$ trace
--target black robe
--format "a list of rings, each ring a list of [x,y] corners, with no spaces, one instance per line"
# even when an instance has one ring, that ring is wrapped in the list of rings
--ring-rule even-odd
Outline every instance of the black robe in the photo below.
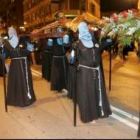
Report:
[[[22,107],[30,105],[34,102],[36,101],[36,99],[33,88],[32,78],[29,61],[28,62],[27,56],[30,52],[27,50],[27,46],[24,40],[20,39],[18,44],[15,49],[10,45],[9,41],[6,41],[5,44],[6,52],[6,57],[10,57],[11,59],[8,78],[7,93],[7,104],[9,105]]]
[[[140,123],[139,121],[138,130],[137,136],[140,137]]]
[[[48,81],[50,81],[51,77],[51,70],[52,56],[52,47],[49,47],[47,44],[47,39],[44,39],[43,43],[42,52],[42,78],[44,78]]]
[[[51,72],[51,90],[61,91],[63,89],[67,89],[67,78],[68,80],[67,76],[68,66],[68,62],[66,57],[66,53],[63,45],[59,45],[57,42],[57,38],[54,38],[53,41],[52,53],[53,53],[52,63]]]
[[[77,44],[77,102],[79,106],[81,120],[85,123],[90,122],[99,118],[100,118],[108,117],[112,113],[110,107],[107,95],[106,90],[105,82],[103,72],[101,60],[101,52],[103,48],[108,44],[106,43],[98,47],[87,48],[83,45],[81,41],[80,40]]]
[[[43,42],[41,38],[38,42],[34,42],[35,50],[34,48],[34,53],[35,61],[36,65],[41,65],[42,58],[41,54],[41,50],[43,45]]]
[[[4,51],[4,47],[0,46],[0,77],[4,77],[2,76],[8,73],[8,72],[5,65],[6,65],[4,58],[5,60],[4,56],[5,57]]]

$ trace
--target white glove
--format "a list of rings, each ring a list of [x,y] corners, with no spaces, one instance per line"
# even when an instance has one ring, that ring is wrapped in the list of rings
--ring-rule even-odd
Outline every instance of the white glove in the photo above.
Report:
[[[69,42],[69,36],[68,35],[64,35],[63,38],[63,43],[68,44]]]
[[[107,42],[110,43],[113,41],[110,39],[106,39]]]
[[[34,45],[27,42],[27,50],[30,51],[34,51]]]
[[[53,46],[53,40],[52,39],[48,39],[47,44],[50,48],[51,47]]]

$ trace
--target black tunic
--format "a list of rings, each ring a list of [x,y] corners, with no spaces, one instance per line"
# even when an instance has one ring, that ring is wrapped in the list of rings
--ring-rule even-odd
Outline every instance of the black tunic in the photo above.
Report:
[[[6,74],[7,74],[8,70],[7,72],[6,66],[6,62],[4,60],[4,56],[5,58],[4,53],[5,48],[1,46],[0,47],[0,77],[1,77]]]
[[[19,43],[16,48],[13,48],[8,41],[5,43],[6,53],[7,57],[10,57],[11,58],[11,62],[10,65],[8,78],[7,93],[7,104],[10,105],[22,107],[27,106],[31,104],[36,101],[36,99],[33,88],[32,77],[29,62],[27,58],[27,56],[30,52],[27,50],[27,46],[25,42],[23,40],[19,40]]]
[[[67,88],[68,92],[67,97],[73,100],[74,100],[75,86],[75,80],[76,68],[75,70],[74,64],[70,64],[69,62],[68,75],[68,90]]]
[[[34,49],[34,54],[36,65],[41,65],[42,58],[41,54],[41,50],[43,45],[42,39],[37,42],[34,42],[35,50]]]
[[[138,129],[137,136],[140,137],[140,123],[139,121]]]
[[[104,46],[100,46],[99,48],[94,47],[92,48],[87,48],[83,45],[81,41],[79,41],[78,44],[78,51],[77,58],[78,62],[77,73],[77,101],[79,105],[80,115],[81,119],[84,123],[92,121],[99,118],[108,117],[111,113],[111,111],[107,95],[106,90],[105,84],[102,67],[101,64],[101,51],[103,47]]]
[[[53,55],[52,61],[51,74],[51,90],[61,91],[63,89],[67,89],[67,76],[68,66],[68,62],[65,54],[65,50],[63,45],[59,45],[57,42],[57,38],[54,38],[53,41],[53,49],[52,47],[53,51],[52,49]]]
[[[44,78],[48,81],[50,81],[51,77],[51,69],[52,55],[52,47],[49,47],[47,44],[47,40],[46,38],[43,42],[42,53],[42,78]]]

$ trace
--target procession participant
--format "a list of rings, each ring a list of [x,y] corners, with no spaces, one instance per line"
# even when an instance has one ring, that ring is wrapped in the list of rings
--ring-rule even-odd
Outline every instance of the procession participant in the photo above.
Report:
[[[1,35],[0,33],[0,77],[2,77],[6,74],[8,73],[8,66],[6,62],[4,61],[3,60],[4,50],[3,45],[4,47],[4,39]],[[4,69],[3,70],[3,68],[4,68]]]
[[[42,78],[44,78],[49,82],[51,78],[51,70],[52,56],[52,46],[51,48],[49,44],[48,46],[48,38],[46,38],[45,40],[44,38],[42,49]]]
[[[66,91],[67,93],[66,89],[67,91],[67,84],[68,76],[67,78],[68,65],[67,56],[66,58],[65,44],[69,44],[67,42],[65,43],[63,39],[63,37],[54,37],[51,39],[49,39],[49,42],[53,42],[51,43],[52,45],[52,50],[53,56],[52,60],[51,73],[51,90],[58,91],[58,92],[62,92],[62,90]],[[57,29],[57,33],[63,33],[63,31],[62,27],[58,27]],[[65,35],[66,38],[69,38],[67,37],[69,36]]]
[[[77,102],[79,106],[80,116],[82,122],[86,123],[90,122],[95,123],[98,118],[103,118],[107,117],[112,114],[106,91],[105,83],[102,66],[101,59],[101,53],[102,49],[111,44],[111,40],[109,39],[104,41],[100,44],[96,42],[95,38],[93,39],[88,27],[88,25],[85,21],[81,21],[78,27],[78,41],[74,43],[73,47],[75,52],[77,52],[77,54],[75,53],[74,59],[78,59],[73,61],[77,63],[77,82],[76,86]]]
[[[19,38],[15,29],[13,28],[15,27],[10,27],[8,30],[9,40],[5,41],[5,46],[4,44],[5,50],[6,58],[11,58],[10,66],[9,71],[8,77],[7,94],[7,104],[9,105],[23,107],[30,105],[36,101],[36,97],[35,96],[33,87],[32,78],[29,61],[28,62],[27,55],[33,51],[34,47],[29,41],[30,40],[26,40],[26,37],[23,36]]]

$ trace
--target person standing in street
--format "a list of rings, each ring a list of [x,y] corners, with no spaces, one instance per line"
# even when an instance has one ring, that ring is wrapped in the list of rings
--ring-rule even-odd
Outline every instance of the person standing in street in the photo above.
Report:
[[[52,55],[52,47],[49,47],[47,43],[48,41],[48,40],[46,37],[43,41],[42,54],[42,70],[41,68],[42,72],[42,78],[46,79],[49,83],[50,82],[51,76],[51,69]]]
[[[140,119],[139,121],[138,128],[137,137],[140,137]],[[140,115],[139,116],[140,118]]]
[[[4,60],[3,62],[3,57],[4,53],[3,55],[4,50],[3,45],[4,47],[4,39],[1,35],[0,33],[0,77],[2,77],[8,73],[8,66]],[[3,69],[3,67],[4,67],[4,68]]]
[[[67,86],[68,78],[67,74],[68,68],[68,62],[67,60],[65,46],[66,46],[64,42],[63,41],[63,37],[61,37],[57,36],[59,37],[55,37],[48,39],[48,46],[52,46],[52,52],[53,58],[52,56],[51,72],[51,90],[60,93],[67,90]],[[57,33],[63,33],[63,31],[62,27],[58,27],[57,29]],[[66,36],[65,34],[64,36]]]
[[[23,107],[30,105],[36,101],[36,98],[34,92],[32,78],[30,67],[30,63],[27,58],[27,55],[33,51],[34,47],[30,42],[29,39],[27,41],[26,37],[23,36],[19,38],[15,29],[13,28],[15,27],[10,27],[8,30],[9,40],[5,41],[4,48],[5,46],[5,50],[6,58],[11,58],[10,66],[9,71],[8,77],[7,94],[7,104],[10,105],[14,106]]]
[[[91,122],[92,123],[96,123],[96,119],[103,118],[107,117],[112,114],[106,91],[105,83],[102,66],[101,59],[101,53],[102,49],[111,44],[111,40],[109,39],[104,41],[100,46],[98,42],[97,43],[94,37],[94,40],[87,25],[86,21],[82,21],[78,26],[78,41],[74,43],[73,50],[76,52],[74,56],[75,61],[73,61],[77,63],[77,82],[76,86],[77,102],[79,106],[80,117],[82,122],[85,123]]]

